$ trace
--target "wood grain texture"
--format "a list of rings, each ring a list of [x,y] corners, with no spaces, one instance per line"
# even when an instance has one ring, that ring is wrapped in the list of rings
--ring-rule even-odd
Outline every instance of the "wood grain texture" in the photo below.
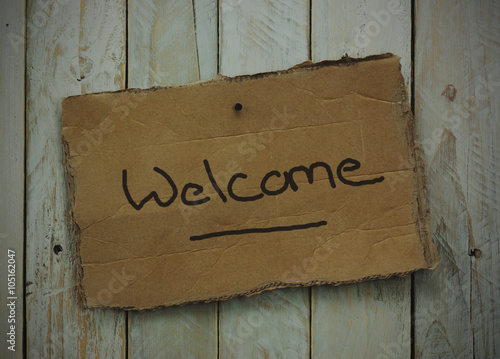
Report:
[[[316,62],[324,60],[335,60],[347,55],[351,57],[360,57],[387,52],[391,52],[401,57],[401,70],[406,84],[409,88],[411,81],[411,0],[362,0],[342,1],[314,0],[312,4],[312,25],[311,38],[312,60]]]
[[[307,60],[309,56],[309,3],[303,0],[281,1],[271,1],[259,0],[255,1],[235,0],[221,0],[219,9],[220,17],[220,46],[219,51],[220,71],[223,75],[232,76],[285,69]]]
[[[487,358],[498,357],[500,350],[500,274],[498,263],[500,250],[499,233],[500,171],[498,165],[500,154],[499,123],[500,91],[500,49],[498,45],[500,37],[500,3],[491,0],[474,2],[462,0],[433,1],[419,0],[416,7],[415,72],[415,109],[421,138],[429,165],[429,198],[431,206],[431,227],[442,261],[434,273],[419,273],[415,278],[416,327],[415,350],[417,358],[459,358],[466,357]]]
[[[339,287],[323,287],[313,288],[312,305],[312,352],[314,358],[409,358],[411,351],[410,315],[409,289],[406,278],[392,278],[387,280],[346,285]]]
[[[218,69],[218,8],[217,10],[218,0],[193,0],[194,10],[194,14],[198,60],[199,74],[199,81],[205,81],[211,79],[217,75]]]
[[[0,57],[0,229],[0,253],[2,266],[0,270],[0,355],[4,358],[23,358],[23,307],[24,287],[23,283],[24,223],[24,112],[25,48],[24,38],[25,26],[25,1],[19,1],[13,2],[1,0],[0,5]],[[15,251],[15,295],[10,294],[8,290],[7,269],[9,250]],[[12,346],[7,341],[7,333],[11,331],[10,325],[15,325],[16,340],[13,352],[7,348]],[[15,317],[11,317],[7,297],[17,297],[15,312]]]
[[[148,1],[129,1],[129,59],[130,87],[149,87],[153,86],[186,83],[200,80],[200,71],[198,59],[197,38],[193,0],[174,1],[146,0]],[[198,29],[200,34],[213,32],[211,27]],[[205,53],[208,52],[209,41],[204,45]],[[204,66],[211,66],[206,64],[210,59],[205,59]],[[216,17],[216,13],[211,13],[212,17]],[[216,49],[212,49],[211,53],[216,53]],[[213,72],[213,62],[211,68]]]
[[[418,273],[415,277],[415,337],[416,356],[426,358],[463,358],[472,357],[473,348],[470,318],[470,258],[467,254],[471,233],[471,220],[466,207],[465,196],[455,169],[457,160],[456,153],[456,139],[450,131],[445,131],[435,157],[430,165],[429,180],[429,199],[432,216],[432,232],[440,257],[440,263],[437,269],[431,272]]]
[[[215,302],[206,304],[194,304],[142,312],[129,312],[129,358],[217,358],[217,306]]]
[[[312,349],[313,357],[358,358],[364,357],[383,358],[409,358],[411,354],[411,279],[407,277],[335,287],[326,286],[312,289]],[[411,81],[411,4],[409,0],[392,2],[359,0],[346,2],[320,0],[312,2],[312,60],[338,59],[346,54],[352,57],[360,57],[387,52],[391,52],[401,57],[401,70],[408,89]]]
[[[85,310],[77,294],[77,275],[75,259],[75,240],[69,214],[68,194],[62,160],[61,131],[61,97],[93,91],[116,90],[124,87],[125,50],[125,2],[121,0],[93,1],[28,1],[27,90],[27,200],[26,227],[27,353],[29,357],[57,358],[108,357],[119,358],[125,356],[125,313],[113,310]],[[89,150],[98,146],[98,142],[93,144]]]
[[[219,9],[220,17],[219,57],[221,74],[229,76],[285,69],[308,59],[309,45],[309,4],[305,1],[260,1],[221,0]],[[267,292],[248,298],[239,298],[219,303],[219,354],[221,358],[304,358],[309,356],[310,348],[310,312],[309,288],[297,288]]]
[[[217,74],[217,9],[215,0],[151,1],[129,0],[129,81],[129,87],[138,87],[163,86],[171,84],[181,84],[201,80],[208,80]],[[144,312],[129,312],[129,357],[134,358],[217,358],[217,303],[188,305]]]
[[[219,345],[221,358],[308,358],[310,353],[309,332],[310,309],[309,292],[307,288],[291,288],[289,289],[275,290],[248,297],[239,297],[220,303],[219,319],[220,325]]]
[[[217,304],[193,305],[129,315],[129,338],[125,338],[125,313],[112,310],[86,310],[81,307],[76,289],[75,240],[70,222],[60,140],[61,96],[123,88],[125,83],[125,0],[29,0],[26,13],[28,25],[27,64],[26,262],[27,328],[26,356],[37,358],[81,357],[124,358],[127,339],[131,358],[168,357],[232,358],[249,357],[342,357],[408,358],[410,354],[410,280],[401,278],[332,288],[274,290],[248,298],[238,298],[221,303],[217,322]],[[415,106],[418,129],[427,157],[432,235],[442,258],[437,270],[415,274],[415,358],[494,358],[500,354],[499,206],[500,188],[499,152],[500,34],[500,5],[493,0],[416,0],[415,77]],[[402,71],[408,88],[411,83],[411,28],[410,1],[355,0],[350,2],[313,0],[310,25],[308,1],[223,0],[209,0],[179,1],[129,0],[129,87],[143,87],[206,80],[220,72],[229,76],[288,68],[305,60],[337,59],[346,54],[355,57],[390,51],[402,57]],[[11,245],[22,254],[23,127],[24,105],[24,3],[0,0],[1,39],[0,124],[1,149],[0,172],[0,255]],[[0,305],[6,299],[1,291]]]

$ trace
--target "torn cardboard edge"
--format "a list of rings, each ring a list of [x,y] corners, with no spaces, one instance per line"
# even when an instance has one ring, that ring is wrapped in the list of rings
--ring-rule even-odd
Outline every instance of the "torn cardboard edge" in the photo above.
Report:
[[[104,308],[115,309],[138,312],[142,312],[146,311],[185,305],[188,304],[195,304],[208,303],[216,301],[224,301],[239,297],[250,297],[266,291],[271,291],[277,289],[300,288],[306,288],[314,286],[321,286],[325,285],[336,286],[359,283],[368,281],[379,280],[383,280],[396,277],[404,277],[419,270],[426,269],[432,270],[435,268],[422,267],[410,271],[398,273],[393,273],[385,275],[368,276],[353,280],[339,281],[332,282],[328,281],[312,281],[301,283],[296,283],[274,282],[246,292],[222,295],[215,298],[183,301],[167,306],[157,306],[150,308],[146,308],[140,309],[131,307],[111,306],[102,307]],[[96,307],[88,307],[84,298],[83,305],[88,310]]]
[[[244,80],[253,80],[274,75],[288,74],[305,69],[317,69],[330,66],[353,66],[361,62],[385,59],[395,57],[400,59],[400,57],[391,53],[383,53],[385,54],[372,55],[362,58],[352,58],[347,56],[337,60],[325,60],[318,62],[312,62],[311,60],[307,60],[301,63],[295,65],[285,70],[281,70],[236,76],[230,77],[220,74],[209,80],[205,81],[196,81],[185,84],[161,86],[154,86],[146,89],[138,88],[130,88],[113,91],[105,91],[95,92],[78,95],[73,95],[62,98],[61,102],[67,100],[67,99],[78,98],[100,94],[123,93],[146,93],[164,89],[188,87],[201,84],[212,84],[220,82],[240,82]]]
[[[429,225],[429,210],[426,199],[426,187],[425,160],[420,143],[416,140],[415,123],[409,104],[404,83],[403,81],[401,91],[403,95],[402,104],[407,123],[406,130],[406,136],[409,145],[410,157],[413,161],[414,170],[417,174],[415,189],[414,213],[417,214],[416,222],[424,257],[428,266],[404,272],[369,276],[345,281],[324,281],[318,280],[314,281],[289,283],[277,282],[269,283],[242,293],[228,293],[215,297],[190,300],[177,302],[167,306],[226,300],[240,296],[249,296],[273,289],[296,287],[307,287],[315,285],[332,285],[336,286],[344,284],[355,283],[368,280],[383,279],[398,276],[404,276],[421,269],[435,269],[439,261],[437,251],[431,240]],[[239,82],[245,80],[252,80],[274,75],[287,74],[306,69],[317,69],[328,66],[353,66],[362,62],[398,57],[390,53],[374,55],[363,58],[354,58],[346,57],[339,60],[328,60],[316,63],[307,61],[285,70],[232,77],[227,77],[220,75],[209,81],[144,89],[135,88],[109,92],[101,92],[68,97],[62,101],[75,97],[79,97],[105,93],[145,93],[164,89],[186,87],[202,84],[214,84],[228,82]],[[74,218],[73,212],[75,195],[73,171],[67,160],[69,156],[69,146],[63,136],[62,141],[64,150],[63,163],[67,175],[69,197],[71,201],[70,215],[75,234],[78,284],[79,297],[84,307],[88,308],[86,299],[85,290],[82,285],[84,270],[80,253],[80,244],[81,240],[80,229]],[[141,311],[166,307],[162,305],[151,308],[142,309],[117,306],[106,306],[110,308]]]

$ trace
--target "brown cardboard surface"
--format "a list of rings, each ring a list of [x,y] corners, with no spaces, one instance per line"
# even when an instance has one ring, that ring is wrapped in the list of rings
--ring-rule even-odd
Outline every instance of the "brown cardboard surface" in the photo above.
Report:
[[[139,310],[186,303],[224,299],[281,287],[347,283],[406,274],[419,269],[435,267],[439,259],[429,235],[423,169],[419,149],[414,140],[413,119],[409,110],[398,57],[386,54],[359,60],[351,59],[315,64],[307,63],[283,72],[220,79],[183,86],[74,96],[63,100],[63,139],[76,236],[81,291],[87,307],[105,306]]]

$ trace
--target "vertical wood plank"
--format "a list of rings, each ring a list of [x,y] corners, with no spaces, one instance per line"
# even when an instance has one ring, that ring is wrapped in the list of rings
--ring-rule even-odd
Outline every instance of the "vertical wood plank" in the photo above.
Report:
[[[220,0],[220,17],[220,70],[223,75],[232,76],[285,69],[309,59],[309,2],[300,0],[284,1],[268,1]]]
[[[174,0],[164,1],[148,0],[129,0],[129,87],[140,87],[144,88],[157,85],[182,84],[194,81],[210,79],[217,74],[217,13],[216,0]],[[129,313],[129,354],[131,358],[217,358],[217,303],[209,303],[167,308],[153,311]]]
[[[310,304],[308,288],[292,288],[288,289],[275,290],[248,297],[238,297],[225,302],[219,302],[219,342],[220,358],[308,358],[310,353]]]
[[[26,226],[27,356],[37,358],[125,357],[125,314],[114,310],[85,310],[77,294],[77,264],[75,260],[75,241],[69,214],[69,200],[62,160],[61,129],[61,97],[93,91],[116,90],[124,87],[125,43],[125,0],[42,1],[30,0],[27,7],[28,21],[27,72],[27,158],[26,171],[27,179]],[[96,141],[89,150],[99,145]]]
[[[185,83],[199,80],[199,76],[194,18],[194,11],[192,1],[185,0],[181,1],[160,1],[156,0],[138,1],[130,0],[129,5],[129,32],[128,36],[129,46],[129,87],[148,87],[162,85]]]
[[[431,227],[442,261],[434,273],[419,273],[415,278],[415,350],[417,358],[496,357],[500,352],[500,324],[497,319],[500,314],[499,228],[500,171],[498,165],[500,154],[499,124],[500,90],[500,49],[498,45],[500,37],[500,4],[492,0],[472,2],[463,0],[450,0],[438,2],[419,0],[416,7],[415,80],[415,108],[418,126],[429,166],[429,199],[431,206]]]
[[[305,1],[257,1],[221,0],[219,9],[220,17],[220,54],[220,70],[223,75],[230,76],[284,69],[309,59],[309,3]],[[242,297],[219,303],[219,345],[221,358],[305,358],[309,356],[310,348],[310,315],[309,289],[305,287],[267,292],[247,298]],[[281,108],[277,111],[287,111]]]
[[[476,3],[470,25],[471,41],[471,55],[475,60],[473,71],[476,75],[474,94],[478,102],[477,108],[470,124],[467,195],[467,200],[473,226],[474,247],[472,255],[471,312],[475,358],[500,356],[500,271],[499,267],[500,257],[500,85],[500,5],[498,1],[489,0]],[[479,47],[482,51],[476,52]]]
[[[449,131],[445,131],[435,157],[430,165],[429,176],[429,200],[432,217],[432,232],[440,257],[439,267],[432,272],[419,273],[415,275],[415,352],[417,358],[461,358],[472,357],[473,349],[473,338],[470,320],[470,259],[467,253],[471,236],[471,220],[467,210],[466,201],[456,170],[456,137]]]
[[[218,0],[194,0],[195,27],[196,33],[197,50],[199,71],[199,81],[205,81],[211,79],[217,75],[218,69]]]
[[[0,60],[0,209],[0,252],[2,267],[0,271],[0,357],[5,358],[23,358],[23,302],[24,292],[23,286],[24,220],[24,115],[25,45],[24,41],[25,25],[25,1],[19,1],[15,2],[0,0],[0,10]],[[15,259],[15,273],[8,271],[8,259]],[[10,297],[15,297],[15,308],[6,306],[12,302]],[[9,343],[10,337],[7,333],[14,333],[15,341]],[[9,287],[12,278],[15,278],[15,286]],[[8,274],[15,275],[8,279]],[[14,330],[10,329],[13,324]],[[14,256],[9,258],[13,252]]]
[[[407,277],[335,287],[320,287],[312,289],[312,349],[313,357],[322,358],[326,357],[345,358],[369,357],[374,358],[409,358],[411,354],[411,279]],[[378,53],[391,52],[401,57],[401,69],[408,89],[411,81],[411,0],[393,1],[376,1],[358,0],[346,2],[322,0],[312,1],[312,60],[338,59],[347,54],[352,57],[362,57]]]
[[[353,57],[360,57],[387,52],[391,52],[401,57],[401,70],[408,89],[411,83],[411,0],[354,0],[346,2],[339,1],[315,0],[312,4],[312,29],[311,33],[312,53],[312,60],[315,61],[340,59],[344,54]]]

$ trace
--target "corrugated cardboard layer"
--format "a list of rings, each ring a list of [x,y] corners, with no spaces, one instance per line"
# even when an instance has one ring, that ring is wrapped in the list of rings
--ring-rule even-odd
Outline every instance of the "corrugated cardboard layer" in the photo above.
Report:
[[[281,72],[223,79],[186,86],[105,93],[71,97],[63,100],[63,136],[77,242],[80,282],[86,305],[142,309],[229,298],[281,287],[345,283],[404,274],[420,269],[434,267],[438,260],[436,250],[429,237],[422,165],[413,134],[413,120],[409,111],[398,57],[387,54],[366,59],[306,64]],[[305,171],[312,165],[310,179]]]

